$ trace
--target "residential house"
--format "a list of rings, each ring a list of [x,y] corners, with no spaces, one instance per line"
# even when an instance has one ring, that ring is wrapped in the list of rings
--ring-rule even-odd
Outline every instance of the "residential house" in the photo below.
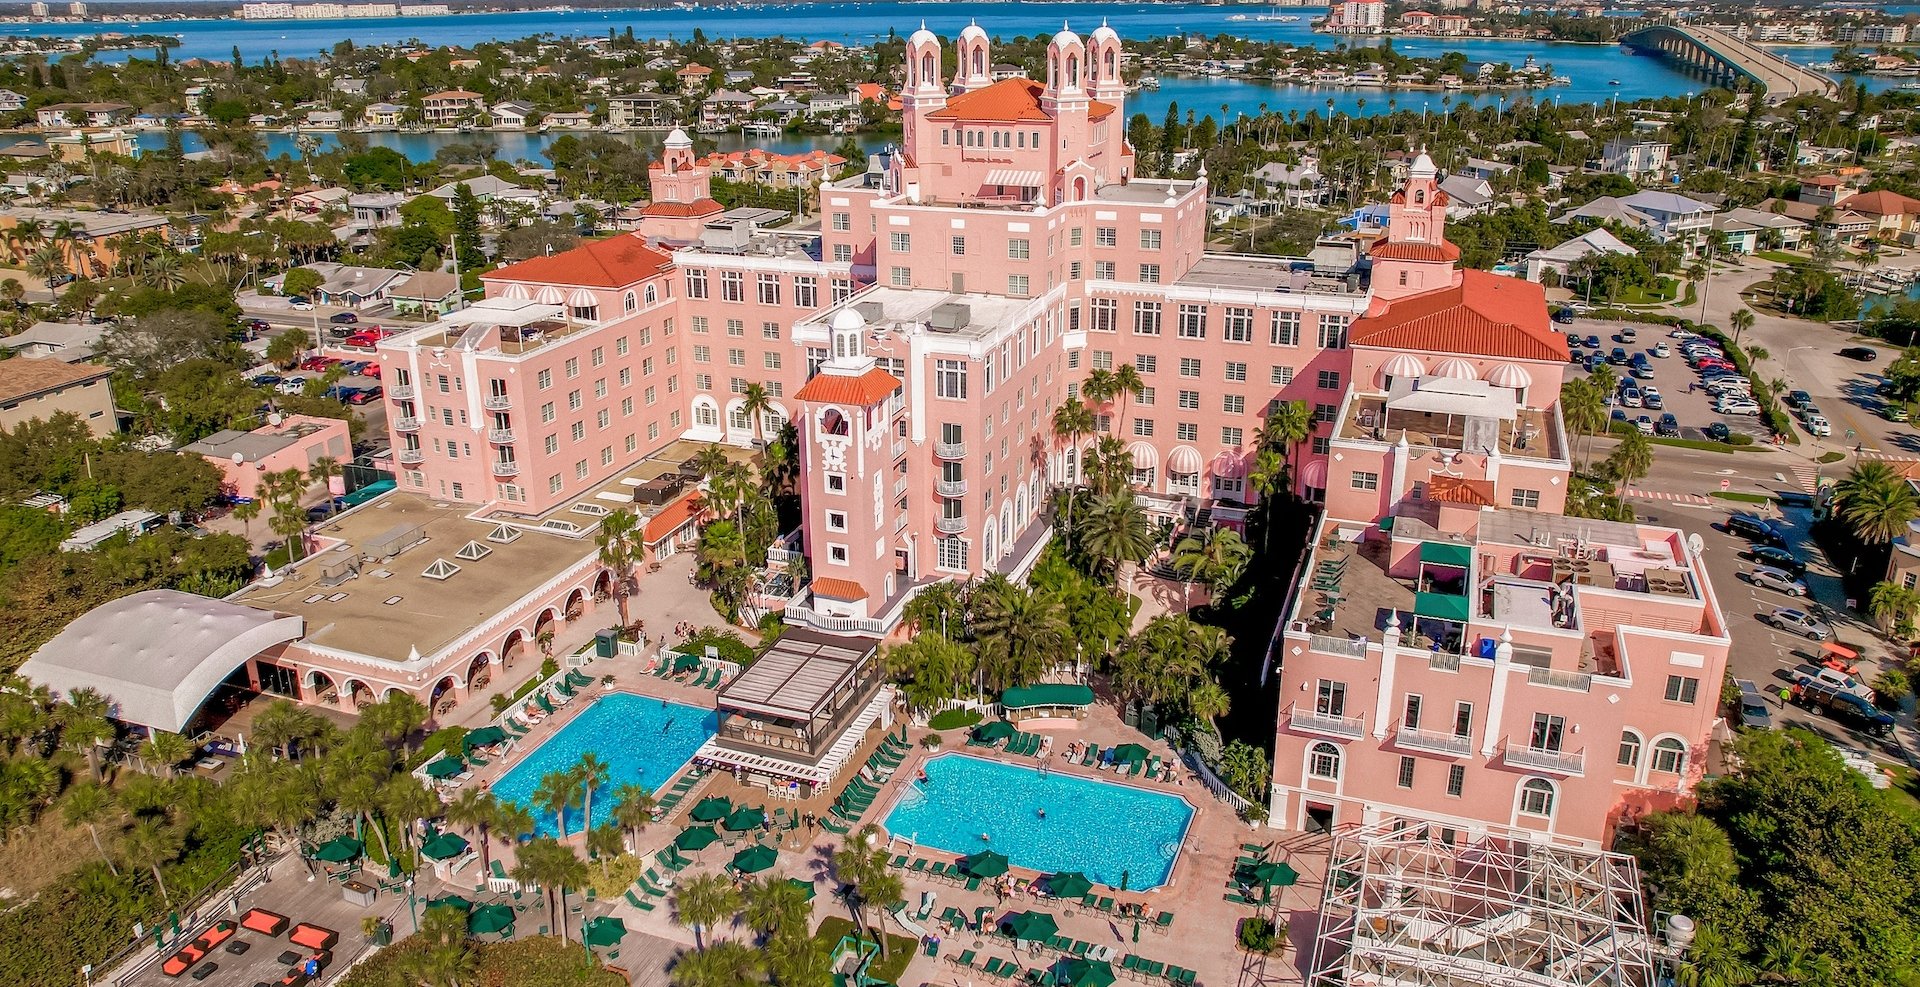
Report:
[[[365,108],[362,115],[363,125],[370,128],[383,129],[392,129],[398,127],[405,110],[402,106],[388,102],[373,102]]]
[[[60,322],[35,322],[31,327],[12,336],[0,337],[0,350],[15,356],[54,359],[69,363],[89,361],[96,353],[100,340],[111,325],[107,322],[88,324]]]
[[[336,110],[313,110],[308,112],[306,122],[306,129],[331,130],[337,130],[342,127],[344,119],[344,112]]]
[[[683,67],[676,71],[675,75],[680,87],[684,91],[700,91],[708,85],[714,73],[711,68],[697,63],[693,63]]]
[[[1447,215],[1449,219],[1457,219],[1486,212],[1495,207],[1495,200],[1491,185],[1484,179],[1464,174],[1447,175],[1438,185],[1447,199]]]
[[[548,129],[585,130],[593,128],[593,114],[585,111],[563,111],[544,115],[540,126]]]
[[[126,104],[114,102],[63,102],[42,107],[35,112],[39,127],[46,129],[55,129],[75,126],[104,127],[120,126],[129,123],[134,109]]]
[[[1585,258],[1602,254],[1637,256],[1637,250],[1619,239],[1603,227],[1597,227],[1553,247],[1537,249],[1525,255],[1525,276],[1529,281],[1540,282],[1550,271],[1557,279],[1564,279],[1572,267]]]
[[[751,70],[734,69],[724,72],[722,85],[737,86],[751,83],[755,75]]]
[[[749,182],[778,187],[804,187],[836,178],[847,163],[844,157],[820,149],[798,154],[783,154],[753,148],[740,151],[713,154],[699,160],[699,164],[712,170],[714,176],[733,182]]]
[[[25,108],[27,98],[9,89],[0,89],[0,113],[8,113],[17,112]]]
[[[499,129],[524,130],[534,112],[533,108],[524,102],[508,101],[494,105],[490,110],[494,127]]]
[[[458,280],[452,273],[435,272],[418,272],[388,290],[386,298],[397,314],[429,318],[443,315],[457,307],[460,295]]]
[[[351,266],[328,262],[314,262],[304,266],[322,275],[325,280],[313,294],[314,299],[323,304],[353,308],[357,308],[385,299],[393,287],[413,276],[414,272],[404,270]]]
[[[1738,254],[1751,254],[1764,249],[1795,249],[1800,246],[1809,222],[1784,213],[1743,207],[1737,207],[1715,215],[1712,228],[1721,238],[1721,250]]]
[[[1602,223],[1612,221],[1643,230],[1663,242],[1678,242],[1687,253],[1696,253],[1703,249],[1712,226],[1713,206],[1677,193],[1657,190],[1646,190],[1624,197],[1602,196],[1553,220],[1565,224],[1579,218]]]
[[[201,456],[223,475],[223,486],[237,500],[250,501],[259,496],[259,488],[266,475],[290,469],[306,470],[321,458],[331,457],[337,461],[346,461],[353,455],[346,420],[301,415],[273,416],[270,423],[251,431],[224,429],[180,448],[182,453]]]
[[[715,91],[702,102],[699,129],[704,132],[729,129],[736,125],[752,111],[755,101],[749,94],[724,88]]]
[[[1851,179],[1835,174],[1823,174],[1802,179],[1796,197],[1798,201],[1819,205],[1832,205],[1857,193],[1857,187]]]
[[[463,186],[483,204],[490,202],[507,191],[521,189],[522,185],[488,174],[480,174],[470,178],[459,179],[442,185],[426,193],[430,196],[451,202],[459,188]]]
[[[1667,170],[1671,148],[1668,142],[1644,140],[1621,136],[1611,139],[1602,149],[1599,167],[1602,172],[1627,176],[1636,181],[1656,178]]]
[[[188,226],[176,230],[167,217],[152,213],[113,213],[57,208],[15,206],[0,210],[0,232],[27,221],[35,222],[44,230],[71,228],[75,235],[70,238],[60,238],[59,242],[65,254],[69,272],[78,276],[98,278],[106,276],[117,265],[119,238],[131,234],[149,234],[158,237],[178,250],[192,250],[199,242]],[[8,255],[17,263],[24,260],[25,248],[17,244],[7,245],[0,236],[0,255]]]
[[[194,85],[183,90],[183,104],[186,111],[189,115],[200,115],[204,109],[205,98],[209,88],[203,85]]]
[[[422,120],[430,126],[450,126],[469,121],[473,117],[486,111],[486,103],[480,94],[463,90],[448,90],[426,96],[421,99]]]
[[[1837,208],[1871,218],[1874,222],[1873,236],[1911,246],[1920,230],[1920,201],[1886,189],[1853,195],[1839,202]]]
[[[1317,169],[1317,162],[1309,160],[1299,165],[1287,165],[1276,162],[1266,164],[1252,172],[1252,177],[1261,183],[1269,196],[1279,195],[1287,206],[1294,207],[1324,203],[1330,190]]]
[[[116,128],[108,130],[86,131],[77,130],[67,133],[49,135],[46,139],[47,146],[55,158],[63,162],[76,163],[88,161],[90,155],[105,154],[136,158],[140,152],[134,134]]]
[[[658,93],[632,93],[610,97],[607,102],[608,126],[614,130],[643,129],[667,127],[678,115],[677,103],[672,98]]]
[[[1754,207],[1757,211],[1781,214],[1803,222],[1815,232],[1844,243],[1854,242],[1872,235],[1878,225],[1876,219],[1847,209],[1838,209],[1830,206],[1792,200],[1764,199]],[[1831,213],[1823,219],[1823,211]]]
[[[340,78],[332,81],[331,88],[337,93],[351,97],[364,97],[367,92],[367,80],[363,78]]]
[[[350,189],[339,187],[324,187],[300,191],[290,197],[290,207],[301,214],[312,215],[325,211],[331,207],[346,207],[347,202],[353,195]]]
[[[807,106],[790,100],[778,100],[758,107],[752,115],[757,119],[764,119],[784,127],[793,120],[807,111]]]
[[[1020,78],[1025,76],[1025,69],[1017,64],[1005,62],[998,62],[991,65],[990,76],[992,81],[1001,81],[1012,78]]]
[[[95,436],[108,435],[118,430],[109,380],[113,368],[87,363],[69,363],[59,359],[17,356],[0,361],[0,430],[11,430],[27,421],[51,419],[56,414],[67,412],[79,416]]]
[[[1495,179],[1514,170],[1515,166],[1506,162],[1472,157],[1468,157],[1465,166],[1460,172],[1473,178],[1491,182]]]
[[[822,116],[848,112],[856,106],[853,99],[847,94],[819,93],[809,99],[806,112],[811,116]]]
[[[399,207],[407,201],[407,196],[397,192],[354,193],[347,200],[347,207],[351,210],[354,224],[361,229],[396,226],[400,225]]]

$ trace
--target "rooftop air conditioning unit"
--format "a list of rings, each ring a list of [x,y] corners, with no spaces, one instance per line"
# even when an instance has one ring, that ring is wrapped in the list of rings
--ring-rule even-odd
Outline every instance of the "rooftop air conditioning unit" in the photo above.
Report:
[[[936,332],[954,333],[965,328],[970,324],[970,306],[959,303],[945,303],[935,307],[929,315],[929,327]]]

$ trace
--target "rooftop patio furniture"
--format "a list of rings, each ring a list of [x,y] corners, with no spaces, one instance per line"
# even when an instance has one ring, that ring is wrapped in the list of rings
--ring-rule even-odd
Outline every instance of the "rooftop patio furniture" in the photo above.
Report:
[[[252,908],[241,917],[239,924],[243,929],[272,937],[276,937],[283,933],[288,926],[289,920],[286,916],[260,908]]]

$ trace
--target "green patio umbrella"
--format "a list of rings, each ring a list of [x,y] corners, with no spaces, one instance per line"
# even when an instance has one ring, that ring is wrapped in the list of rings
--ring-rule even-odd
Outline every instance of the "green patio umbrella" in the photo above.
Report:
[[[623,920],[614,916],[599,916],[587,921],[582,931],[582,938],[589,947],[607,947],[617,945],[624,937],[627,932]]]
[[[1047,878],[1047,886],[1050,893],[1059,898],[1081,898],[1091,892],[1093,884],[1082,872],[1062,872],[1051,875]]]
[[[723,796],[714,796],[703,799],[694,806],[688,817],[699,822],[714,822],[726,818],[733,808],[731,800]]]
[[[364,845],[361,841],[345,836],[340,836],[321,846],[313,855],[315,859],[328,863],[346,863],[357,859],[364,853]]]
[[[449,894],[443,897],[434,899],[428,902],[426,907],[430,909],[439,907],[456,908],[464,912],[471,911],[472,903],[462,896]]]
[[[478,935],[483,934],[492,934],[510,930],[514,924],[514,912],[511,906],[504,904],[486,904],[470,912],[468,923],[470,933]]]
[[[1282,886],[1293,886],[1297,881],[1299,876],[1296,870],[1284,862],[1271,861],[1254,865],[1246,871],[1247,878],[1252,882],[1261,884],[1267,887]]]
[[[1117,980],[1109,962],[1079,958],[1062,958],[1054,968],[1054,983],[1063,987],[1111,987]]]
[[[682,654],[675,661],[673,667],[675,672],[689,671],[701,666],[703,659],[697,654]]]
[[[1009,862],[1006,856],[991,850],[983,850],[962,859],[961,866],[970,875],[981,878],[992,878],[1002,876],[1008,872]]]
[[[817,889],[813,882],[797,878],[787,878],[788,883],[793,885],[801,889],[804,895],[805,900],[812,901],[816,895]]]
[[[1011,916],[1002,922],[1004,928],[1015,940],[1038,941],[1046,941],[1058,933],[1058,927],[1054,916],[1049,913],[1034,911],[1024,911]]]
[[[460,757],[446,756],[435,760],[426,767],[426,774],[430,777],[436,779],[445,779],[453,777],[465,771],[466,766]]]
[[[697,851],[702,850],[720,838],[712,826],[696,826],[685,829],[676,837],[674,846],[678,849],[688,851]]]
[[[748,847],[735,854],[732,863],[736,869],[745,873],[756,873],[772,867],[777,860],[778,851],[771,847],[757,844]]]
[[[468,840],[454,833],[443,833],[422,845],[420,851],[422,855],[432,860],[448,860],[468,851],[470,845]]]
[[[472,730],[466,734],[463,742],[466,750],[471,751],[477,748],[502,743],[507,739],[507,734],[501,727],[491,725]]]
[[[1012,736],[1019,731],[1013,724],[1004,720],[997,720],[983,724],[975,729],[974,734],[977,739],[984,741],[998,741]]]
[[[1116,763],[1129,764],[1147,761],[1151,753],[1142,745],[1129,743],[1117,746],[1113,750],[1113,756]]]
[[[765,824],[766,818],[764,808],[757,807],[743,807],[736,809],[726,817],[723,824],[726,829],[737,832],[743,832]]]

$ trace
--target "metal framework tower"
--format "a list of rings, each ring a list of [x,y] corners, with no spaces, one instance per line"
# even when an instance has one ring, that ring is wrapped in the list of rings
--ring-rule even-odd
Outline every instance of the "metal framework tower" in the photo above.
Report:
[[[1361,826],[1335,836],[1308,987],[1649,987],[1654,983],[1653,958],[1635,860],[1625,855],[1596,850],[1550,836],[1458,832],[1416,821],[1396,819]]]

